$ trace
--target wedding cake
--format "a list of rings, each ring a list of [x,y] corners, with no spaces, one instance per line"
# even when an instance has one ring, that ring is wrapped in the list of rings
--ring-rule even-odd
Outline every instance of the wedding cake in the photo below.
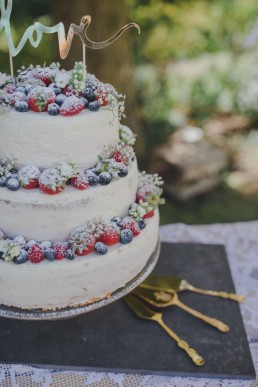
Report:
[[[76,63],[72,71],[61,70],[57,63],[45,68],[39,66],[22,69],[16,79],[0,73],[0,304],[26,309],[42,309],[46,310],[83,305],[108,297],[117,289],[125,285],[143,269],[157,244],[159,220],[158,206],[161,202],[161,180],[157,175],[139,174],[133,146],[136,138],[129,128],[119,123],[124,114],[124,98],[109,84],[101,83],[95,76],[85,73],[82,63]]]

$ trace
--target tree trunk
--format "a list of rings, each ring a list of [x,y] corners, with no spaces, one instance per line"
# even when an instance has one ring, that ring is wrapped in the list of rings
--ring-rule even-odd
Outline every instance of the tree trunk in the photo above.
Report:
[[[101,81],[111,83],[118,91],[126,95],[126,113],[127,119],[123,122],[131,127],[138,135],[136,150],[139,156],[142,156],[144,151],[144,138],[142,132],[142,128],[138,118],[137,107],[135,101],[135,91],[133,75],[133,64],[132,51],[130,41],[131,34],[137,34],[136,30],[133,29],[128,31],[114,43],[110,46],[101,50],[93,50],[87,49],[86,57],[87,63],[87,69],[90,73],[94,73]],[[92,16],[92,23],[87,32],[90,39],[94,41],[102,41],[109,38],[120,28],[129,22],[127,18],[127,7],[124,0],[75,0],[67,2],[62,0],[51,0],[52,12],[56,23],[62,21],[65,25],[67,32],[71,23],[79,24],[82,17],[88,14]],[[62,67],[69,68],[73,67],[75,61],[82,61],[82,45],[79,38],[75,36],[69,57],[62,63]]]

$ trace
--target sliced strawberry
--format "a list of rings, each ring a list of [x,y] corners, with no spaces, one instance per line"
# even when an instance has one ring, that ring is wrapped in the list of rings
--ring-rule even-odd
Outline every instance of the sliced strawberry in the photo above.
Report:
[[[77,189],[82,190],[86,190],[89,186],[89,182],[86,176],[83,171],[80,171],[75,178],[72,178],[72,185]]]
[[[119,242],[120,238],[119,231],[118,227],[114,224],[111,224],[107,226],[103,233],[99,236],[98,241],[103,243],[109,246],[113,245]]]
[[[120,225],[122,229],[130,229],[133,233],[134,237],[138,236],[140,233],[140,229],[138,224],[136,220],[129,216],[127,216],[123,218],[120,224]]]
[[[148,213],[143,216],[144,219],[148,219],[153,217],[155,213],[154,214],[154,209],[152,209],[152,210],[148,212]]]
[[[36,243],[29,249],[28,254],[28,258],[33,264],[39,263],[44,260],[44,249],[37,243]]]
[[[55,244],[54,242],[53,248],[55,255],[55,259],[57,260],[61,260],[65,258],[66,257],[66,253],[68,249],[68,244],[65,242],[56,242]]]
[[[29,105],[30,109],[36,112],[42,112],[47,111],[47,109],[48,105],[55,102],[55,98],[56,98],[54,91],[50,88],[44,87],[39,87],[41,86],[33,88],[30,92],[29,92],[27,101]]]
[[[64,116],[70,116],[78,114],[84,109],[84,105],[83,101],[75,96],[71,96],[67,98],[62,105],[60,110],[60,114]]]

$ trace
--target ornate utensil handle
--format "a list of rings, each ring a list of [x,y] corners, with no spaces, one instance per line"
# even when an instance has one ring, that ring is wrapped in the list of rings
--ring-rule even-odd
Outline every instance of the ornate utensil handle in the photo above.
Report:
[[[156,320],[159,324],[167,333],[167,334],[177,342],[179,348],[183,349],[197,366],[201,366],[205,364],[205,360],[198,354],[196,350],[190,347],[189,346],[187,342],[183,340],[163,322],[162,318],[157,318]]]
[[[185,280],[185,284],[187,288],[187,289],[193,292],[206,295],[224,298],[224,299],[228,299],[239,302],[243,302],[245,299],[246,298],[242,295],[239,295],[234,293],[230,293],[222,291],[205,290],[203,289],[197,288],[191,285],[186,281]]]
[[[207,316],[196,310],[191,308],[184,304],[178,299],[174,300],[174,305],[176,305],[187,312],[200,319],[216,328],[222,332],[225,333],[229,332],[230,328],[230,327],[218,319]]]

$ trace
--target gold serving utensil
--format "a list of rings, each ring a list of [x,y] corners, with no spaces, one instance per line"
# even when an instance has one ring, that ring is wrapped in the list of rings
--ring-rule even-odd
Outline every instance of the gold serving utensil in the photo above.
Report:
[[[167,293],[171,290],[178,292],[188,290],[196,293],[228,299],[239,302],[243,302],[246,298],[244,296],[233,293],[230,293],[222,291],[205,290],[192,286],[187,280],[177,276],[150,276],[139,286],[146,288],[150,288],[156,290],[165,290]]]
[[[176,292],[170,290],[169,293],[165,291],[155,290],[138,287],[131,292],[136,296],[142,299],[146,302],[158,308],[163,307],[167,307],[175,305],[192,315],[198,318],[222,332],[225,333],[229,332],[230,327],[218,319],[207,316],[194,309],[191,308],[180,301]]]
[[[193,348],[189,347],[188,343],[180,338],[179,336],[164,323],[162,318],[162,314],[152,310],[137,298],[130,294],[124,297],[124,299],[132,311],[139,317],[145,319],[154,321],[158,323],[166,332],[169,336],[177,342],[179,348],[183,349],[197,366],[201,366],[206,362]]]

